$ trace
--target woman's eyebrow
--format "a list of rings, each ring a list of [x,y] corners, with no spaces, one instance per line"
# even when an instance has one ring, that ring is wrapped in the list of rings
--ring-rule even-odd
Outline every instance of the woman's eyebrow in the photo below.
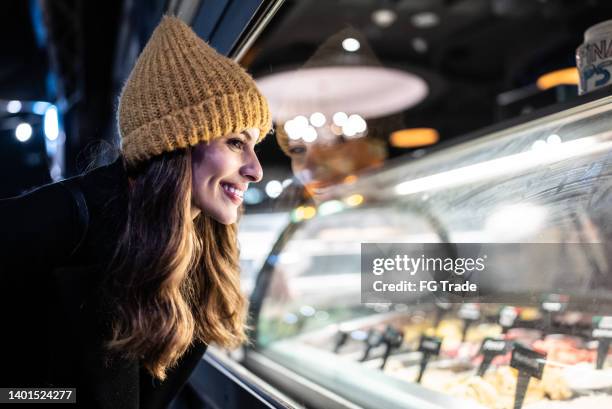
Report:
[[[251,135],[248,131],[245,130],[240,133],[246,137],[248,141],[251,141],[253,139]]]

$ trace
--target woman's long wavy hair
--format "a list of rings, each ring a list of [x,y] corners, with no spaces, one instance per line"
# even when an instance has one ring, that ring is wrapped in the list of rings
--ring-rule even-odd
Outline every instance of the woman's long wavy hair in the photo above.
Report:
[[[113,299],[112,337],[105,344],[108,350],[128,359],[140,359],[148,372],[157,379],[164,380],[168,369],[172,368],[196,339],[207,344],[214,343],[223,347],[235,347],[245,341],[246,299],[240,289],[236,224],[223,225],[202,212],[193,221],[191,214],[191,193],[192,179],[190,150],[179,150],[155,157],[130,174],[127,222],[118,242],[109,269],[107,288]]]

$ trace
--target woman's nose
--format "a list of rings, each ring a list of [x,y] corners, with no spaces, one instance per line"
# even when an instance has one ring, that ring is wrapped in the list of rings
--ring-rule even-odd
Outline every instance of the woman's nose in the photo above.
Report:
[[[241,175],[247,178],[250,182],[254,182],[256,183],[262,180],[263,174],[263,170],[259,161],[255,153],[253,151],[249,156],[245,164],[241,169]]]

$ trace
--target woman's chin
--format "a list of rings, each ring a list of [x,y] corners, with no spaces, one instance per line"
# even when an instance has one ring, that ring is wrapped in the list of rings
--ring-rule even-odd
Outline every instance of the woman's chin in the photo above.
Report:
[[[232,214],[228,213],[224,213],[224,214],[211,215],[212,218],[218,222],[224,225],[230,225],[236,223],[237,219],[237,213]]]

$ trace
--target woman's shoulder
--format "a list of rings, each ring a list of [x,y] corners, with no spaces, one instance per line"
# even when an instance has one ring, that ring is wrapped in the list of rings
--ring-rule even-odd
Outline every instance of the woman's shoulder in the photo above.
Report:
[[[99,204],[103,204],[110,198],[117,196],[124,196],[127,191],[127,174],[122,159],[119,158],[112,162],[112,163],[97,167],[76,178],[80,187],[87,198],[88,202],[94,207]]]
[[[118,160],[108,165],[99,167],[83,174],[35,188],[18,196],[0,199],[0,218],[5,231],[27,231],[27,233],[52,231],[57,235],[73,227],[77,227],[82,221],[80,201],[82,196],[84,206],[95,207],[100,202],[105,202],[112,191],[118,192],[121,181],[124,177],[121,163]]]
[[[110,164],[98,167],[79,177],[75,182],[80,188],[85,199],[88,210],[88,225],[86,234],[80,247],[79,257],[95,263],[108,261],[108,257],[112,254],[119,235],[123,229],[126,222],[128,202],[128,176],[120,157]]]
[[[4,234],[0,235],[0,248],[2,253],[2,264],[11,266],[11,261],[17,265],[24,266],[31,260],[45,261],[52,264],[68,256],[78,237],[79,231],[77,207],[69,190],[59,182],[55,182],[35,189],[19,196],[0,200],[0,223]]]
[[[63,182],[54,182],[34,189],[18,196],[2,199],[0,199],[0,218],[2,219],[4,227],[14,226],[15,230],[24,229],[30,226],[39,228],[35,230],[41,230],[47,227],[52,227],[70,222],[76,209],[74,202],[69,190],[64,186]],[[11,231],[12,229],[5,229],[5,231]]]

